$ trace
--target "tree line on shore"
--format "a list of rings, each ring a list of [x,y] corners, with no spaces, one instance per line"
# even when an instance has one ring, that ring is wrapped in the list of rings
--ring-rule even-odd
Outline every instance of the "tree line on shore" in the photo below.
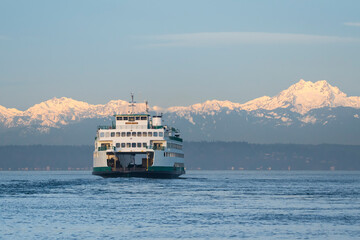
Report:
[[[330,144],[312,145],[290,144],[253,144],[245,142],[184,142],[184,148],[186,168],[192,170],[198,169],[205,170],[360,170],[360,145],[338,145]],[[0,146],[0,170],[91,170],[92,166],[92,156],[94,147],[89,145],[77,146],[43,145],[11,145],[7,146]]]

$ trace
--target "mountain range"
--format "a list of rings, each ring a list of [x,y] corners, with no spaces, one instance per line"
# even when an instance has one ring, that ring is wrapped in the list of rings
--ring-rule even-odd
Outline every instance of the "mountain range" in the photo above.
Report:
[[[166,108],[155,106],[150,108],[150,112],[164,112],[164,122],[178,128],[182,131],[184,139],[194,141],[247,141],[257,143],[291,143],[316,144],[321,143],[360,144],[360,96],[348,96],[338,88],[330,85],[326,80],[314,82],[301,80],[273,97],[265,96],[249,101],[243,104],[228,101],[210,100],[189,106],[177,106]],[[113,100],[105,104],[94,105],[68,98],[54,98],[35,105],[24,111],[0,106],[0,140],[2,144],[28,144],[32,143],[47,144],[90,144],[95,134],[97,124],[111,123],[114,114],[121,113],[128,113],[130,109],[128,101]],[[137,103],[134,108],[135,112],[144,112],[146,108],[145,103]]]

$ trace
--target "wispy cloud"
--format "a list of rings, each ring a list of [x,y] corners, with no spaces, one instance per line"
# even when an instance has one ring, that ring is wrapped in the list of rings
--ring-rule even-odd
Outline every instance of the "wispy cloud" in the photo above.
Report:
[[[344,24],[344,25],[349,26],[351,26],[360,27],[360,22],[347,22],[345,23]]]
[[[352,42],[359,42],[360,39],[332,36],[311,35],[303,34],[273,33],[259,32],[202,32],[198,33],[170,34],[150,36],[144,37],[152,43],[151,43],[146,46],[159,47],[181,47],[204,46],[240,45],[241,44],[261,44],[288,43],[292,44],[327,43]]]

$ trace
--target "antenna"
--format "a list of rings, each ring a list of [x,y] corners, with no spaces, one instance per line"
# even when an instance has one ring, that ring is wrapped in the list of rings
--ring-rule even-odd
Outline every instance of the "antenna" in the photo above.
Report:
[[[135,103],[136,103],[134,100],[134,95],[135,94],[131,93],[131,101],[129,107],[131,107],[131,114],[135,113],[134,112]]]

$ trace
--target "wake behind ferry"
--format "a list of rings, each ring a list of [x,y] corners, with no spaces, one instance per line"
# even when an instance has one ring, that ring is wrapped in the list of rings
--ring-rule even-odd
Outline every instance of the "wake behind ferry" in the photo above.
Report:
[[[95,141],[95,147],[93,155],[93,170],[92,174],[104,177],[137,177],[160,178],[176,178],[185,173],[184,164],[183,142],[179,130],[163,124],[162,115],[150,116],[146,102],[146,113],[134,113],[134,102],[132,94],[132,99],[130,103],[131,111],[129,114],[122,114],[114,115],[116,121],[110,126],[98,126]]]

